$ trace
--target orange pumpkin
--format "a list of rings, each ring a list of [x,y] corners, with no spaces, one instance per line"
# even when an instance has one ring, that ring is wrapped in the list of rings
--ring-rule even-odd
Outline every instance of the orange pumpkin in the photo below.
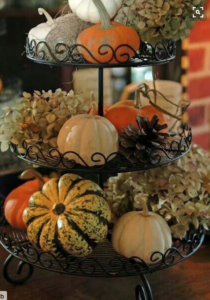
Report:
[[[131,124],[137,128],[138,130],[138,127],[136,121],[136,117],[139,113],[140,116],[147,117],[148,117],[150,121],[154,115],[157,115],[160,120],[160,124],[167,124],[168,120],[167,116],[153,106],[149,105],[142,107],[141,108],[139,94],[138,89],[136,92],[136,97],[134,101],[132,100],[123,100],[118,102],[111,107],[105,115],[106,118],[114,125],[120,135],[122,127],[126,127]],[[164,130],[162,131],[168,131],[166,130],[168,129]]]
[[[132,58],[137,50],[139,50],[140,44],[140,40],[139,36],[135,30],[131,27],[125,25],[114,21],[111,22],[109,16],[105,7],[101,0],[93,0],[93,1],[99,12],[101,20],[101,24],[97,24],[88,28],[81,32],[76,43],[80,44],[88,49],[92,55],[92,56],[82,47],[78,45],[78,50],[88,62],[95,63],[108,63],[113,64],[126,62],[128,58]],[[114,58],[113,51],[109,47],[110,45],[116,52]],[[129,47],[126,46],[120,47],[122,45],[128,45]],[[126,53],[128,55],[122,55]]]
[[[20,176],[21,179],[31,179],[35,177],[37,178],[34,180],[29,181],[21,185],[17,188],[12,191],[7,197],[4,205],[4,209],[5,217],[8,222],[12,227],[25,230],[27,229],[25,224],[22,219],[23,211],[27,208],[29,204],[29,200],[32,194],[42,189],[43,184],[49,180],[48,178],[42,178],[42,177],[39,173],[34,170],[28,170],[23,172]]]

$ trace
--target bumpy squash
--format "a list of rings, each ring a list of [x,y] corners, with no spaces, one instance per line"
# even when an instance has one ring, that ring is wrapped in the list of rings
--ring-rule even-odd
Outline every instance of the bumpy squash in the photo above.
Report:
[[[108,224],[111,218],[111,214],[110,209],[104,197],[103,192],[99,186],[93,182],[72,174],[67,174],[58,179],[53,179],[44,185],[42,192],[35,193],[29,200],[29,207],[24,212],[23,219],[27,226],[27,232],[29,240],[37,247],[46,252],[50,252],[57,256],[64,256],[68,254],[76,256],[84,256],[89,255],[97,244],[101,242],[106,238],[108,231]]]

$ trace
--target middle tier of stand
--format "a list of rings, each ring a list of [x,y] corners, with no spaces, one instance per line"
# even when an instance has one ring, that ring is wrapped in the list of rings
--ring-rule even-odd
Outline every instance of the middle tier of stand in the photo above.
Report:
[[[192,139],[192,135],[191,131],[185,123],[184,129],[179,133],[171,135],[170,141],[166,147],[146,147],[139,159],[138,163],[134,163],[119,152],[113,153],[106,157],[101,153],[96,153],[92,155],[91,160],[96,166],[89,166],[79,154],[71,151],[61,154],[57,148],[53,148],[46,152],[46,151],[41,150],[40,146],[36,145],[29,145],[24,141],[22,145],[21,152],[16,145],[12,144],[10,146],[11,151],[18,157],[32,164],[33,164],[45,167],[54,168],[59,170],[86,173],[109,173],[107,174],[115,173],[132,172],[150,169],[170,163],[184,156],[190,149]],[[71,159],[67,158],[71,154]]]

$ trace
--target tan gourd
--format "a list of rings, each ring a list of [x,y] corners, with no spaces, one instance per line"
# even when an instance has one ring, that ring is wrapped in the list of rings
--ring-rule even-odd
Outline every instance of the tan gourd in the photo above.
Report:
[[[121,217],[119,221],[115,225],[112,238],[112,243],[115,250],[122,255],[128,258],[134,257],[138,257],[142,259],[147,263],[152,263],[151,256],[154,252],[158,251],[164,254],[172,245],[172,240],[170,228],[163,218],[157,214],[148,211],[147,204],[139,197],[141,196],[136,196],[136,201],[140,201],[143,208],[142,212],[133,211],[128,213]]]

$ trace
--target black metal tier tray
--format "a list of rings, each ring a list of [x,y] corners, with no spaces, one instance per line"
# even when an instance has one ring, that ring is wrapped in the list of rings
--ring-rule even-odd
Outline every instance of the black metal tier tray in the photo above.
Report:
[[[139,51],[136,51],[128,45],[123,44],[114,49],[109,45],[102,45],[98,50],[101,60],[96,59],[92,53],[84,46],[77,44],[70,46],[63,43],[57,44],[53,50],[44,40],[38,43],[34,40],[30,41],[27,38],[26,47],[26,56],[30,59],[38,63],[49,65],[60,66],[87,67],[85,68],[107,68],[130,67],[153,66],[168,63],[174,59],[176,54],[176,43],[170,40],[166,40],[159,42],[154,46],[150,44],[142,42]],[[90,63],[85,60],[82,54],[77,51],[82,48],[96,63]],[[133,53],[133,57],[131,60],[127,52],[129,48]],[[114,58],[118,63],[110,63]],[[105,62],[104,58],[107,54],[109,56]]]
[[[155,146],[152,148],[145,148],[144,152],[141,159],[139,159],[138,163],[133,163],[120,153],[113,153],[106,158],[102,153],[95,153],[90,159],[95,163],[100,162],[100,165],[92,166],[94,167],[88,165],[79,154],[70,151],[62,154],[55,148],[49,150],[47,153],[42,151],[37,145],[29,145],[23,141],[21,154],[16,145],[12,144],[10,146],[11,151],[18,157],[32,164],[33,164],[45,167],[54,168],[60,170],[85,173],[108,173],[106,174],[117,173],[130,172],[150,169],[170,163],[184,156],[190,149],[192,138],[191,130],[186,125],[182,132],[172,135],[170,143],[164,148],[156,148]],[[71,160],[67,158],[70,153],[72,158]]]
[[[85,258],[77,258],[70,255],[64,258],[57,258],[51,254],[42,252],[34,248],[28,240],[26,233],[14,229],[7,224],[3,216],[0,221],[0,243],[6,250],[21,261],[31,265],[51,271],[73,275],[91,277],[118,277],[135,276],[150,273],[171,267],[187,258],[196,252],[201,245],[204,239],[204,233],[201,229],[197,231],[189,233],[185,239],[181,240],[175,240],[172,248],[168,250],[164,255],[159,252],[155,252],[151,257],[151,261],[154,264],[147,264],[139,258],[133,259],[128,259],[116,253],[112,247],[111,242],[108,240],[97,247],[91,255]]]

